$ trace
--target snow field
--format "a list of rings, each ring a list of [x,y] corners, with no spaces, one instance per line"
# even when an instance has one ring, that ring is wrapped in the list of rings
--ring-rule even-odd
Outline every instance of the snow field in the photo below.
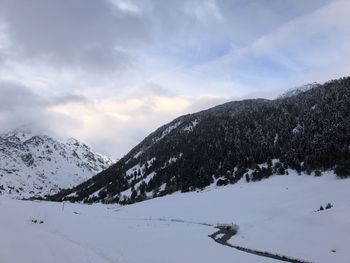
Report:
[[[216,231],[213,227],[195,223],[237,223],[240,231],[228,241],[232,244],[315,262],[348,262],[350,255],[348,248],[350,241],[350,197],[348,193],[350,180],[337,180],[333,173],[324,173],[322,177],[299,176],[291,171],[289,176],[274,176],[269,179],[253,183],[246,183],[242,180],[236,184],[218,188],[212,187],[200,192],[180,193],[127,206],[107,205],[96,204],[92,205],[54,203],[21,201],[0,197],[0,247],[0,262],[9,263],[24,262],[28,263],[47,262],[92,262],[96,263],[113,262],[263,262],[278,262],[275,260],[252,255],[216,243],[207,236]],[[329,201],[334,207],[330,209],[316,212],[321,205],[325,206]],[[44,220],[43,224],[33,223],[31,219]]]

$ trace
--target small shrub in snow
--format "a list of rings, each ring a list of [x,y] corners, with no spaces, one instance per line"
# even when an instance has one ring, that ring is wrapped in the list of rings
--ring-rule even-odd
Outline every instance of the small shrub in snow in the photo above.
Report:
[[[31,222],[35,224],[42,224],[45,222],[42,220],[32,219]]]
[[[316,170],[315,172],[315,176],[318,177],[319,177],[323,174],[322,173],[320,170]]]
[[[337,177],[341,178],[345,178],[350,177],[350,160],[343,162],[336,166],[338,167],[335,168],[335,172],[337,176]]]
[[[236,224],[230,223],[232,224],[218,224],[214,227],[221,229],[221,230],[232,231],[236,233],[238,232],[239,226]]]
[[[219,179],[216,184],[218,186],[223,186],[228,184],[228,181],[227,180]]]
[[[333,207],[334,206],[330,203],[328,203],[325,208],[325,209],[329,209]]]
[[[330,203],[328,203],[325,207],[325,208],[322,206],[320,206],[319,210],[318,210],[315,212],[319,211],[323,211],[323,210],[332,208],[334,206]]]

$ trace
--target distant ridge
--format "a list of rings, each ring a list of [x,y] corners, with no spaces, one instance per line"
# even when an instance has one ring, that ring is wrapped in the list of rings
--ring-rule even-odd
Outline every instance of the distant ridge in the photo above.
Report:
[[[291,97],[297,95],[301,93],[309,90],[320,86],[322,84],[316,83],[318,82],[314,82],[312,83],[311,83],[297,87],[293,88],[288,90],[278,97],[278,98],[282,99],[281,98]]]
[[[84,181],[113,164],[111,159],[95,152],[88,146],[73,138],[64,141],[55,139],[49,135],[36,134],[29,129],[25,128],[18,128],[0,135],[0,193],[18,196],[40,195],[56,193],[62,188],[71,187]]]

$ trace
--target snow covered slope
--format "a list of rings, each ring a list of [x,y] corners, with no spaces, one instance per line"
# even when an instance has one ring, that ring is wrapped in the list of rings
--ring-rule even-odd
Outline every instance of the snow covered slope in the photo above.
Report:
[[[348,247],[350,240],[350,201],[349,197],[350,179],[337,180],[334,174],[325,172],[321,177],[298,175],[289,169],[289,175],[275,176],[259,182],[246,183],[244,179],[233,185],[209,189],[199,192],[179,193],[126,206],[97,204],[89,205],[65,203],[36,202],[12,200],[4,196],[0,197],[0,262],[20,263],[63,262],[67,263],[90,262],[98,263],[125,262],[130,263],[153,262],[194,262],[207,263],[220,262],[271,263],[280,261],[250,254],[217,243],[207,236],[217,231],[211,224],[236,222],[239,226],[238,233],[230,239],[228,243],[257,250],[270,252],[310,262],[327,263],[331,262],[344,263],[349,262],[350,254]],[[317,212],[323,206],[332,202],[333,208]]]
[[[5,193],[17,196],[26,196],[36,194],[42,194],[55,193],[61,188],[71,187],[84,181],[102,170],[107,168],[113,163],[111,159],[92,151],[90,147],[72,138],[65,141],[58,140],[46,135],[34,135],[30,131],[20,130],[14,130],[0,135],[0,193]]]

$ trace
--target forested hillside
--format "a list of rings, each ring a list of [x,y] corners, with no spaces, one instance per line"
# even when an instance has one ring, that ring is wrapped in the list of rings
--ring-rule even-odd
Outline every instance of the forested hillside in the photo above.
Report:
[[[275,174],[285,175],[291,169],[311,175],[321,176],[324,170],[335,169],[339,177],[346,177],[350,170],[350,77],[330,81],[322,85],[314,85],[310,90],[274,100],[256,99],[230,102],[198,113],[182,116],[156,130],[114,165],[74,188],[65,190],[54,196],[49,197],[50,200],[65,200],[91,202],[117,202],[124,204],[135,202],[180,191],[184,192],[202,189],[211,184],[222,185],[238,182],[243,176],[246,181],[257,181]]]

